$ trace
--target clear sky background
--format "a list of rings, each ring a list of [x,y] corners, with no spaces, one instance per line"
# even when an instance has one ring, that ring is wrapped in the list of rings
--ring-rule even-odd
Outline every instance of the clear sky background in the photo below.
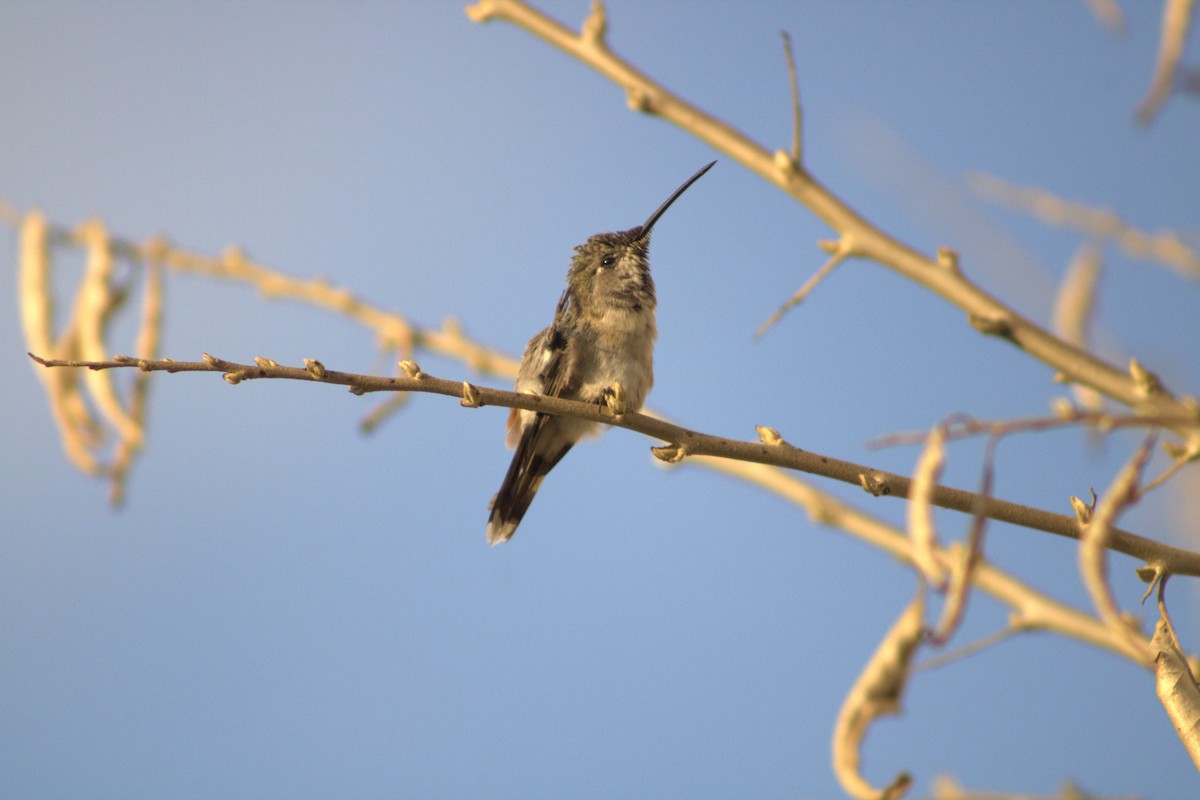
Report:
[[[513,542],[491,549],[484,543],[486,505],[507,467],[502,409],[462,410],[455,401],[423,395],[370,437],[355,426],[379,399],[282,381],[229,386],[212,374],[155,377],[149,440],[120,511],[106,506],[106,488],[69,467],[21,338],[13,290],[0,321],[0,789],[3,798],[326,797],[398,798],[837,797],[828,744],[842,698],[916,586],[910,570],[765,493],[697,468],[659,469],[644,438],[623,430],[575,450],[548,479]],[[1043,414],[1061,390],[1046,367],[969,328],[962,313],[875,264],[849,263],[760,342],[753,329],[820,265],[828,229],[778,191],[676,128],[627,110],[621,91],[579,63],[507,24],[472,25],[458,3],[3,2],[0,6],[0,196],[71,226],[95,214],[128,239],[163,233],[181,247],[214,255],[230,244],[293,276],[322,276],[433,327],[453,314],[475,338],[515,354],[551,317],[573,246],[597,231],[633,227],[704,162],[720,162],[661,219],[650,255],[661,303],[653,406],[694,429],[746,439],[766,423],[804,449],[908,472],[915,450],[867,451],[869,439],[962,412],[992,418]],[[1198,234],[1200,104],[1176,97],[1148,130],[1132,121],[1158,47],[1158,3],[1124,2],[1130,30],[1120,37],[1098,26],[1083,2],[613,2],[609,42],[648,74],[772,148],[789,146],[791,111],[779,30],[792,33],[804,101],[806,163],[825,184],[891,234],[925,252],[956,246],[967,274],[1033,318],[1047,321],[1055,288],[1081,239],[975,198],[965,178],[978,170],[1118,211],[1140,227]],[[1195,795],[1196,774],[1154,696],[1152,675],[1109,654],[1047,634],[1023,636],[914,678],[902,717],[878,724],[867,741],[865,771],[877,783],[910,769],[920,796],[944,773],[973,788],[1051,794],[1069,779],[1098,794],[1168,799]],[[369,333],[320,309],[258,299],[248,288],[171,274],[164,355],[320,359],[331,369],[386,372]],[[1105,354],[1119,363],[1136,354],[1177,391],[1200,392],[1196,284],[1108,248],[1098,326]],[[1006,441],[997,464],[998,495],[1066,513],[1068,496],[1107,486],[1132,442],[1066,433]],[[1069,541],[994,524],[987,555],[1058,598],[1087,608]],[[1168,493],[1122,520],[1139,533],[1196,547],[1197,512]],[[980,597],[955,645],[1002,628],[1007,610]],[[1200,650],[1192,586],[1178,578],[1172,597],[1182,637]],[[953,448],[946,481],[970,489],[979,478],[978,444]],[[901,524],[904,504],[817,482],[874,513]],[[1132,560],[1113,557],[1114,583],[1123,607],[1139,610]],[[437,376],[489,383],[461,363],[424,356],[420,365]],[[15,287],[16,236],[0,233],[0,267]],[[586,2],[544,3],[552,15],[577,27]],[[79,258],[61,259],[64,289],[78,272]],[[947,536],[962,535],[963,518],[945,515]]]

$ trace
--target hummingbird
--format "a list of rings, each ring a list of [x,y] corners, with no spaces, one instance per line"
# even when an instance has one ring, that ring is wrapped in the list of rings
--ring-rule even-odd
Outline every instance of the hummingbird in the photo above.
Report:
[[[702,167],[661,204],[642,225],[624,231],[599,233],[575,248],[567,276],[567,287],[559,299],[552,323],[532,337],[526,345],[514,390],[601,404],[615,416],[640,409],[653,383],[652,357],[657,331],[655,318],[656,294],[648,263],[648,246],[652,228],[669,207],[717,162]],[[486,539],[492,545],[511,539],[546,475],[580,439],[597,433],[597,422],[512,408],[507,421],[505,444],[516,451],[500,488],[490,504]]]

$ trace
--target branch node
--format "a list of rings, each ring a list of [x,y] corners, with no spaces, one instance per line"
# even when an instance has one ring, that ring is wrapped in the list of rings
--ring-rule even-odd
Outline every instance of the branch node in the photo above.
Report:
[[[1002,337],[1011,340],[1013,335],[1013,326],[1008,316],[1003,314],[992,316],[986,316],[972,313],[968,315],[968,320],[971,326],[985,335]]]
[[[460,401],[461,406],[469,408],[476,408],[482,405],[478,388],[463,380],[462,385],[462,397]]]
[[[1078,409],[1075,405],[1068,397],[1058,396],[1052,399],[1050,404],[1053,415],[1058,419],[1069,420],[1076,418],[1078,415]]]
[[[1074,495],[1070,496],[1070,503],[1074,512],[1077,521],[1081,529],[1090,523],[1097,499],[1094,489],[1090,490],[1092,499],[1089,503]]]
[[[245,373],[241,371],[235,371],[231,372],[223,373],[223,379],[231,385],[236,385],[240,383],[245,376]]]
[[[601,0],[592,0],[589,13],[581,28],[581,38],[586,42],[594,46],[604,48],[605,40],[607,29],[607,22],[605,9]]]
[[[958,252],[950,247],[943,246],[937,248],[936,255],[936,263],[948,272],[955,275],[961,275]]]
[[[306,372],[316,380],[320,381],[325,379],[327,375],[327,371],[325,367],[319,360],[313,359],[303,359]]]
[[[652,113],[652,100],[650,95],[643,87],[630,87],[627,92],[627,105],[630,110],[647,113]]]
[[[273,368],[279,366],[277,362],[271,359],[259,356],[255,356],[254,361],[260,368]]]
[[[1142,605],[1156,587],[1159,581],[1166,576],[1161,566],[1157,564],[1148,563],[1136,569],[1135,572],[1143,582],[1149,584],[1141,599]]]
[[[495,4],[489,0],[481,0],[473,6],[466,6],[465,12],[470,20],[476,23],[488,22],[495,13]]]
[[[781,149],[775,151],[773,158],[774,165],[779,171],[784,179],[789,179],[798,172],[798,164],[796,158],[791,154]]]
[[[406,359],[397,363],[399,368],[409,379],[418,380],[422,379],[425,375],[416,363],[410,360]]]
[[[215,368],[219,368],[223,362],[219,359],[207,353],[202,353],[202,361],[209,366]]]
[[[859,483],[864,490],[875,497],[892,495],[892,490],[888,483],[886,476],[881,473],[861,473],[858,475]]]

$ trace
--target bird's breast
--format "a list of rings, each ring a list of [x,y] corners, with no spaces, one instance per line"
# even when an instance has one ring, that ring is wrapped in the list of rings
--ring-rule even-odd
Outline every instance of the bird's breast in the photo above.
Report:
[[[655,319],[651,311],[613,308],[607,311],[589,324],[588,335],[581,337],[579,358],[580,398],[593,401],[598,400],[606,389],[617,381],[622,385],[630,411],[641,407],[653,383],[653,348],[656,335]]]

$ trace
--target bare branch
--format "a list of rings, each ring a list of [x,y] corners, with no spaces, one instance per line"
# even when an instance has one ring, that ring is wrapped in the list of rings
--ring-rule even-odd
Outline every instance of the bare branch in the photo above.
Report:
[[[962,309],[978,330],[990,335],[998,335],[1069,377],[1071,381],[1085,384],[1141,413],[1163,416],[1184,416],[1180,403],[1166,393],[1149,398],[1139,396],[1128,373],[1068,343],[1024,317],[966,279],[960,269],[952,269],[889,236],[853,210],[785,152],[772,153],[736,129],[669,92],[603,45],[577,34],[520,0],[482,0],[466,10],[471,19],[478,22],[502,20],[519,26],[588,65],[625,90],[631,108],[662,117],[725,154],[790,195],[836,231],[854,242],[854,255],[875,260],[932,291]]]
[[[554,414],[562,414],[625,428],[672,444],[688,456],[707,456],[766,464],[818,475],[856,485],[868,474],[880,489],[878,495],[910,498],[912,482],[908,477],[805,451],[787,444],[769,445],[760,442],[746,442],[703,434],[642,413],[628,413],[614,419],[602,406],[560,398],[476,387],[478,405],[496,405]],[[355,394],[375,392],[416,391],[463,398],[463,382],[436,378],[419,371],[408,377],[384,377],[329,370],[321,366],[319,378],[312,369],[280,366],[265,359],[252,365],[227,361],[206,354],[201,362],[183,362],[166,359],[152,361],[120,356],[101,362],[46,359],[31,353],[30,358],[44,366],[100,370],[123,368],[168,372],[220,372],[231,385],[257,379],[288,379],[346,386]],[[971,513],[1078,540],[1079,533],[1075,518],[948,487],[934,486],[930,502],[940,507]],[[1162,544],[1113,527],[1109,541],[1111,549],[1161,566],[1167,572],[1200,576],[1200,554]]]
[[[1100,248],[1089,242],[1080,247],[1068,268],[1057,295],[1053,315],[1053,328],[1064,340],[1084,349],[1090,349],[1090,326],[1095,310],[1099,277],[1103,264]],[[1103,406],[1102,396],[1090,387],[1073,385],[1071,389],[1077,403],[1084,409],[1095,412],[1101,411]]]

